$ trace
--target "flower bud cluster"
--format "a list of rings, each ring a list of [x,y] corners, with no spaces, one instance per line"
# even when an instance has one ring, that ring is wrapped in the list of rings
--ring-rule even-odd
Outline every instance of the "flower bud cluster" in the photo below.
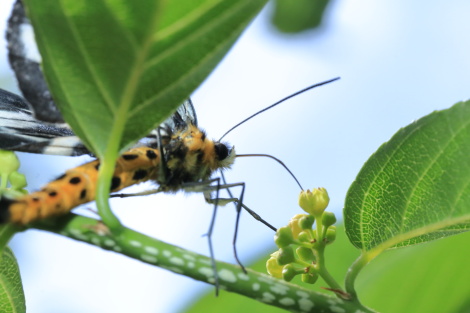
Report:
[[[8,193],[14,196],[21,194],[25,194],[28,192],[23,189],[27,184],[25,176],[17,171],[20,165],[19,161],[17,157],[14,152],[10,151],[0,150],[0,192],[3,193]]]
[[[329,202],[328,194],[324,188],[313,189],[313,190],[302,191],[299,197],[299,205],[307,214],[298,214],[291,218],[287,226],[282,227],[277,230],[274,238],[279,250],[273,253],[266,264],[268,273],[274,277],[281,278],[287,281],[291,281],[295,276],[300,275],[303,282],[313,284],[318,278],[318,270],[317,266],[318,252],[323,250],[326,245],[334,241],[336,234],[336,227],[332,226],[336,221],[334,214],[325,210]],[[315,222],[322,224],[316,229],[312,229]]]

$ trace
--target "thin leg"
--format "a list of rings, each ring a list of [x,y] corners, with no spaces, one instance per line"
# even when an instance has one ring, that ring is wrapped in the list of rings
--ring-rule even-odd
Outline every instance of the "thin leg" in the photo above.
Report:
[[[155,189],[153,189],[141,192],[136,193],[132,193],[126,194],[128,193],[111,194],[110,197],[115,197],[122,198],[138,196],[144,196],[158,193],[163,191],[159,188]]]
[[[168,170],[165,157],[164,152],[161,134],[161,129],[159,128],[161,127],[157,128],[157,139],[159,152],[160,156],[159,173],[159,180],[165,182],[167,181],[168,177]]]
[[[216,194],[216,198],[214,204],[213,212],[207,235],[209,248],[211,257],[211,264],[214,272],[216,290],[214,295],[218,296],[219,284],[219,279],[216,265],[215,260],[215,256],[213,248],[212,239],[212,235],[215,223],[218,206],[218,202],[220,186],[220,181],[217,177],[216,184],[217,182]]]
[[[216,186],[206,186],[204,192],[205,198],[208,203],[214,204],[214,210],[216,210],[216,202],[217,206],[221,204],[224,205],[233,202],[235,205],[237,214],[235,224],[235,228],[233,240],[233,246],[234,256],[236,261],[246,274],[246,270],[244,266],[241,262],[236,248],[236,243],[238,235],[239,223],[241,211],[242,207],[244,209],[254,218],[270,228],[275,231],[277,230],[276,228],[263,219],[256,213],[243,204],[243,198],[245,187],[245,183],[234,183],[230,184],[226,183],[225,178],[222,173],[221,177],[224,184],[220,184],[218,178],[212,180],[205,183],[212,182],[210,183],[217,181],[218,185]],[[241,193],[239,198],[234,197],[230,189],[230,188],[234,187],[241,187],[242,189]],[[230,198],[219,198],[219,189],[226,189],[228,193]],[[215,223],[215,212],[214,212],[210,227],[210,235],[212,235],[212,231]],[[194,187],[201,187],[201,183],[197,183],[198,186],[191,184],[190,188],[197,189]],[[211,197],[211,191],[216,191],[216,197],[214,198]]]
[[[245,274],[247,273],[246,269],[245,268],[241,262],[238,256],[237,248],[236,247],[236,243],[238,235],[239,224],[241,213],[241,209],[240,205],[243,201],[237,201],[236,210],[236,215],[235,228],[232,243],[234,256],[237,262],[241,267]],[[229,187],[226,190],[231,198],[234,198]],[[221,176],[224,184],[226,185],[226,181],[224,176],[222,172],[221,171]],[[243,182],[242,190],[242,194],[244,193],[245,185]]]
[[[242,204],[242,208],[246,211],[256,220],[262,223],[268,227],[269,228],[276,232],[277,230],[277,228],[276,228],[269,223],[260,216],[255,212],[247,207],[246,205]]]
[[[220,178],[216,178],[203,182],[187,183],[182,186],[187,191],[204,191],[204,195],[209,190],[209,196],[211,191],[216,191],[216,197],[209,203],[214,204],[213,212],[211,219],[208,230],[206,234],[208,241],[209,249],[211,260],[211,265],[213,269],[215,282],[214,283],[216,288],[215,295],[218,296],[219,286],[219,279],[216,265],[215,260],[215,256],[212,241],[212,236],[216,218],[219,201],[219,191],[221,187]],[[215,182],[217,184],[214,186],[211,184]]]

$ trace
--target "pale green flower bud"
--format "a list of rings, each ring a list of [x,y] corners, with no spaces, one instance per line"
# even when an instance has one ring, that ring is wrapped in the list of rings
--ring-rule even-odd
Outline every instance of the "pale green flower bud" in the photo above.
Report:
[[[327,244],[330,244],[334,242],[336,238],[336,227],[334,226],[330,226],[327,231],[326,234],[325,239]]]
[[[284,266],[282,272],[282,276],[284,280],[289,282],[290,281],[297,275],[299,274],[295,267],[291,264],[289,264]]]
[[[312,229],[313,225],[313,224],[315,221],[315,220],[314,216],[304,214],[299,220],[299,227],[304,230],[307,229]]]
[[[275,244],[280,248],[287,246],[293,243],[294,241],[292,231],[290,227],[286,226],[285,226],[278,229],[274,237]]]
[[[319,275],[316,273],[305,273],[307,274],[302,274],[301,277],[302,282],[310,284],[314,284],[318,279]]]
[[[19,169],[20,164],[18,159],[14,152],[10,151],[2,150],[0,150],[0,172],[3,174],[9,174]]]
[[[311,243],[312,239],[310,235],[311,234],[306,231],[303,231],[299,234],[298,239],[300,242],[304,242]]]
[[[308,190],[301,192],[299,198],[299,205],[303,210],[312,215],[315,216],[322,214],[328,205],[329,201],[329,197],[327,192],[325,188],[314,188],[312,191]]]
[[[296,252],[299,257],[302,261],[309,262],[309,263],[315,260],[315,257],[313,253],[312,249],[304,247],[298,247],[296,250]]]
[[[19,173],[15,171],[16,172],[11,173],[9,177],[10,183],[13,189],[17,190],[21,190],[23,188],[27,186],[26,178],[24,174]]]
[[[289,227],[291,228],[293,237],[295,239],[297,239],[299,234],[302,230],[299,225],[299,221],[304,219],[310,215],[304,214],[297,214],[291,218],[288,224]]]
[[[267,272],[272,276],[276,278],[282,278],[282,274],[283,266],[279,265],[277,260],[279,252],[280,251],[277,251],[273,253],[266,263]]]
[[[291,246],[287,246],[280,249],[279,248],[279,252],[277,256],[277,261],[279,265],[285,265],[291,263],[295,261],[295,257],[293,249]]]
[[[327,227],[328,227],[336,223],[336,221],[337,221],[334,213],[332,212],[324,212],[322,219],[322,224]]]

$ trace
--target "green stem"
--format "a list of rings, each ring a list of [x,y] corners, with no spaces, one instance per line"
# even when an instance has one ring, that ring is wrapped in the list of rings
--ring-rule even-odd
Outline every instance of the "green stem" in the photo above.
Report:
[[[316,239],[318,240],[318,244],[319,243],[323,242],[323,226],[322,222],[323,212],[321,214],[314,216],[316,225]]]
[[[118,235],[113,234],[101,221],[90,218],[69,214],[49,224],[39,224],[34,226],[40,229],[56,233],[109,250],[122,254],[149,264],[161,267],[182,275],[214,285],[214,273],[211,266],[210,258],[166,243],[124,227]],[[243,273],[239,266],[216,261],[217,270],[221,289],[237,293],[282,309],[298,312],[323,312],[327,313],[342,312],[372,312],[356,303],[339,299],[323,293],[316,292],[285,282],[247,268],[247,274]]]
[[[0,255],[4,248],[8,243],[13,236],[15,234],[21,231],[22,229],[12,224],[5,224],[0,226]]]
[[[322,278],[328,285],[331,289],[339,290],[343,290],[343,289],[335,279],[334,279],[326,268],[325,266],[321,266],[318,272],[319,274]]]
[[[342,290],[342,288],[337,281],[333,278],[329,272],[326,267],[325,256],[324,249],[325,251],[325,244],[322,240],[314,251],[316,255],[317,259],[317,263],[315,267],[317,269],[318,273],[329,287],[336,290]]]
[[[98,179],[97,183],[96,198],[96,202],[99,214],[105,224],[114,232],[119,232],[122,227],[122,225],[117,217],[113,213],[110,208],[109,203],[109,195],[111,188],[112,177],[113,177],[116,159],[116,153],[113,155],[106,155],[101,162],[100,166]],[[108,150],[112,152],[112,149]]]
[[[347,293],[349,293],[354,301],[358,301],[357,294],[354,285],[356,278],[361,270],[373,259],[380,253],[373,250],[367,251],[369,252],[363,251],[361,254],[351,266],[348,271],[346,275],[345,282],[345,288]]]
[[[325,255],[326,242],[324,240],[326,232],[326,227],[322,223],[323,213],[315,216],[316,226],[316,234],[317,242],[313,251],[316,255],[317,263],[314,267],[317,269],[318,273],[329,287],[336,290],[343,290],[339,283],[334,279],[326,268]]]

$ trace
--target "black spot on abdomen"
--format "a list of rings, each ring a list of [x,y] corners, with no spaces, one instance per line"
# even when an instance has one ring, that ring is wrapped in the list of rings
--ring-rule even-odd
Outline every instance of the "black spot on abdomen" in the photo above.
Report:
[[[75,185],[80,183],[81,181],[80,177],[72,177],[69,181],[70,184]]]
[[[146,153],[147,158],[151,160],[155,159],[157,158],[157,154],[152,150],[147,150]]]
[[[133,180],[139,180],[144,179],[147,175],[148,172],[145,170],[140,169],[142,170],[138,170],[134,173],[133,178]]]
[[[121,182],[121,179],[118,177],[113,177],[112,180],[111,187],[111,191],[115,190],[116,189],[120,186]]]
[[[0,223],[3,224],[8,222],[10,218],[10,212],[9,207],[10,209],[11,204],[15,202],[15,200],[7,198],[8,197],[3,196],[0,200]]]
[[[127,161],[137,159],[138,157],[138,155],[136,154],[126,154],[122,155],[122,158]]]
[[[81,200],[85,199],[87,194],[87,190],[85,189],[83,189],[80,194],[80,198]]]

